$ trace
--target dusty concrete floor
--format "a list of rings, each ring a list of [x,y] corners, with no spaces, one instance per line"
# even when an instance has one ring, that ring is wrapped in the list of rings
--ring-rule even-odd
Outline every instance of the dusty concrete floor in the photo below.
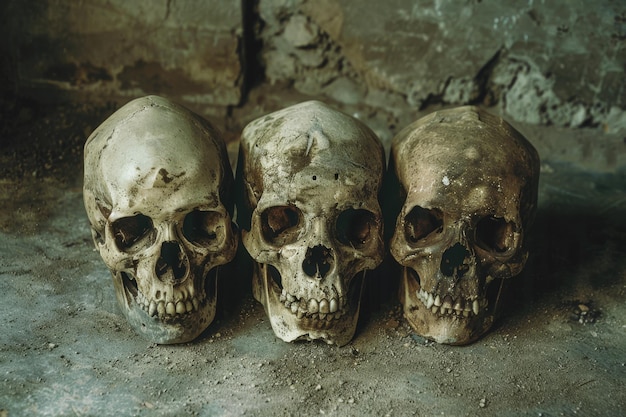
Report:
[[[114,109],[110,106],[96,109],[86,106],[47,107],[23,102],[7,108],[8,119],[3,121],[0,161],[0,416],[106,416],[110,415],[205,416],[255,415],[266,416],[335,415],[572,416],[626,415],[626,175],[624,138],[582,130],[521,127],[543,156],[539,217],[533,232],[534,252],[524,274],[513,283],[513,292],[503,316],[488,335],[468,347],[455,347],[433,344],[415,335],[405,322],[394,297],[372,300],[354,340],[343,349],[318,343],[287,344],[275,338],[260,306],[251,297],[244,268],[223,285],[222,302],[216,320],[196,342],[177,346],[157,346],[144,341],[132,331],[118,309],[109,273],[93,248],[81,196],[82,143],[91,130]],[[383,272],[373,284],[392,289],[398,282]]]

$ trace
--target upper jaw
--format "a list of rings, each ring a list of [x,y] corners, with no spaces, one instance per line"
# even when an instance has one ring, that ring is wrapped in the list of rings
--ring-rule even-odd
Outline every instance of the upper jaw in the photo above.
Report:
[[[319,300],[316,298],[305,299],[304,297],[299,297],[289,293],[283,288],[279,297],[279,300],[284,306],[288,310],[299,319],[303,319],[305,317],[310,320],[330,321],[339,319],[347,313],[347,301],[346,297],[333,296],[329,301],[326,297]]]
[[[422,288],[417,280],[410,276],[416,273],[410,268],[405,267],[401,293],[403,299],[404,313],[407,320],[417,334],[440,343],[455,345],[463,345],[468,344],[476,340],[490,328],[494,320],[494,303],[489,303],[487,295],[482,296],[466,297],[444,293],[430,292]]]
[[[488,305],[488,301],[486,297],[475,297],[467,298],[460,296],[454,298],[449,294],[442,296],[436,293],[429,293],[421,288],[415,292],[415,296],[429,310],[434,314],[442,316],[454,316],[460,318],[471,318],[479,315],[482,310],[486,309]]]
[[[138,289],[136,279],[132,274],[123,272],[113,272],[113,279],[117,298],[123,313],[134,330],[148,340],[155,343],[162,344],[186,343],[195,339],[210,325],[214,318],[216,311],[216,301],[217,267],[207,273],[203,289],[172,292],[173,295],[154,294],[150,298]]]
[[[411,289],[413,293],[410,296],[423,304],[429,312],[439,317],[443,317],[447,316],[462,319],[470,319],[480,315],[489,308],[489,302],[485,291],[473,291],[468,295],[464,294],[460,291],[446,291],[437,286],[433,290],[429,291],[423,287],[419,276],[416,271],[409,267],[404,267],[404,275],[403,279],[407,288]]]
[[[129,306],[134,305],[144,311],[149,317],[153,317],[158,320],[166,321],[179,319],[185,315],[194,313],[201,309],[211,298],[215,296],[215,289],[217,274],[217,268],[213,268],[207,274],[203,281],[203,285],[197,289],[193,286],[186,285],[174,286],[169,286],[162,288],[154,286],[148,291],[143,292],[137,284],[137,280],[132,272],[118,272],[123,285],[127,303]]]
[[[364,279],[364,273],[357,274],[351,282],[347,296],[342,296],[333,290],[333,296],[319,299],[315,297],[298,297],[285,290],[271,274],[278,274],[278,271],[266,264],[259,264],[259,268],[264,284],[264,304],[274,331],[283,341],[308,340],[321,339],[330,344],[344,345],[351,340],[355,332],[360,308],[360,301]]]

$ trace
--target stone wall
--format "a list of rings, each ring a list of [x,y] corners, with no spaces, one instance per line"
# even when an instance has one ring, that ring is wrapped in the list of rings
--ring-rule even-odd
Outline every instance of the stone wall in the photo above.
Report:
[[[135,97],[156,92],[184,103],[223,107],[240,105],[246,101],[246,85],[262,80],[277,85],[289,85],[305,95],[324,97],[347,105],[362,104],[396,114],[425,109],[431,106],[476,103],[495,109],[512,120],[535,124],[599,128],[610,133],[626,129],[626,2],[614,0],[583,1],[579,0],[499,0],[387,0],[383,2],[350,0],[246,0],[234,2],[195,0],[160,0],[136,2],[121,0],[52,0],[30,1],[9,0],[0,6],[0,22],[6,35],[0,43],[3,60],[0,70],[2,86],[21,91],[50,91],[57,95],[88,94],[92,97]]]
[[[272,81],[291,80],[297,89],[308,94],[323,94],[342,102],[365,102],[374,106],[401,110],[406,107],[421,108],[434,104],[451,105],[473,103],[498,106],[503,114],[522,122],[568,126],[600,126],[607,130],[626,129],[626,84],[623,79],[626,62],[626,3],[617,1],[526,1],[388,0],[381,2],[365,2],[354,0],[259,0],[259,15],[264,24],[261,34],[264,46],[262,54],[268,79]]]

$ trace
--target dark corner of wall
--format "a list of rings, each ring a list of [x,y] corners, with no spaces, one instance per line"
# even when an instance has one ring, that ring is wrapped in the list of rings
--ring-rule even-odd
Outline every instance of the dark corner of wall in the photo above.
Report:
[[[259,0],[241,0],[242,14],[243,39],[241,51],[243,81],[242,96],[242,104],[246,100],[248,92],[254,87],[262,83],[265,78],[265,69],[261,57],[262,42],[260,34],[264,23],[259,15],[258,8]]]

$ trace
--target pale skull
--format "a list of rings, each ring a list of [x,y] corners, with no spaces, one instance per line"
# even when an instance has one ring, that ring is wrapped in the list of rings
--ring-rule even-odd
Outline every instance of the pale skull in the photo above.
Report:
[[[466,344],[475,340],[487,331],[494,321],[501,281],[521,273],[527,258],[526,235],[536,210],[539,169],[539,159],[536,150],[521,134],[500,118],[472,106],[438,111],[420,119],[403,130],[393,139],[390,172],[397,177],[402,205],[390,245],[393,257],[404,267],[400,295],[407,320],[418,334],[441,343]]]
[[[255,262],[253,277],[253,295],[263,304],[275,334],[284,341],[320,339],[330,344],[345,345],[354,335],[359,314],[362,290],[366,272],[377,267],[383,259],[382,218],[378,197],[385,163],[383,149],[376,135],[362,123],[317,101],[309,101],[286,108],[251,122],[243,131],[240,153],[239,173],[246,200],[240,213],[248,212],[249,225],[241,223],[243,244]]]
[[[85,144],[84,201],[96,247],[112,274],[116,295],[120,306],[132,327],[150,341],[163,344],[187,342],[197,337],[213,320],[216,310],[217,267],[230,261],[235,255],[237,244],[231,221],[233,196],[230,195],[233,179],[224,144],[219,133],[205,120],[188,110],[161,97],[147,96],[130,102],[118,110],[94,131]]]

